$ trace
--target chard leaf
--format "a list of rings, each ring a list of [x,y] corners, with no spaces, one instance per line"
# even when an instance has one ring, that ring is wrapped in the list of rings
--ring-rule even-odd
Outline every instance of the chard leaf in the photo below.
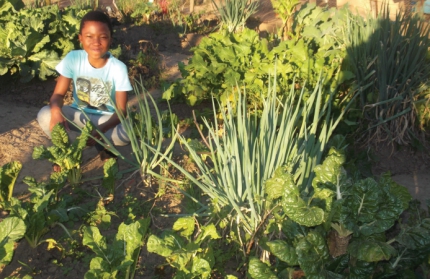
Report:
[[[25,224],[23,220],[17,217],[8,217],[6,218],[0,222],[1,226],[0,227],[0,245],[2,245],[7,242],[10,241],[16,241],[22,238],[23,237],[26,230],[26,228]]]
[[[287,263],[287,264],[291,266],[298,265],[298,259],[295,248],[291,245],[282,240],[276,240],[268,242],[267,243],[267,244],[270,250],[270,252],[280,260]]]
[[[390,193],[389,185],[385,183],[377,183],[372,177],[355,182],[348,191],[348,196],[344,199],[340,214],[340,220],[348,230],[354,231],[355,236],[364,235],[368,236],[374,234],[384,232],[394,225],[394,223],[402,212],[402,203],[397,197]]]
[[[325,159],[322,164],[318,165],[314,168],[315,176],[312,182],[312,186],[315,188],[320,187],[319,185],[327,185],[331,189],[335,191],[339,176],[342,174],[342,166],[345,161],[345,156],[341,152],[334,148],[331,148],[328,155]]]
[[[274,272],[272,271],[268,265],[262,262],[258,259],[254,257],[250,257],[248,272],[252,279],[278,279],[278,278]]]
[[[369,239],[359,238],[359,240],[356,240],[350,243],[348,247],[348,252],[354,257],[360,260],[367,262],[377,262],[387,260],[396,255],[397,251],[390,245],[384,242],[378,241],[373,239]]]
[[[193,267],[189,265],[189,264],[195,256],[198,251],[198,246],[192,243],[188,244],[190,245],[187,245],[186,249],[174,251],[169,257],[168,259],[167,259],[170,264],[177,269],[185,272],[186,273],[190,273],[190,269]]]
[[[172,232],[166,231],[162,233],[162,238],[157,237],[159,236],[153,235],[149,236],[147,244],[147,250],[152,253],[155,253],[164,257],[169,257],[173,252],[173,251],[181,249],[185,246],[184,245],[183,241]]]
[[[107,261],[106,261],[101,257],[95,257],[91,259],[90,265],[90,269],[95,270],[99,270],[99,272],[104,271],[110,271],[110,267]]]
[[[107,262],[100,257],[96,257],[91,260],[90,265],[90,270],[84,274],[84,279],[114,279],[118,277],[116,277],[117,271],[115,271],[111,272],[110,268]]]
[[[301,225],[310,227],[319,225],[324,222],[327,213],[329,213],[332,201],[332,197],[333,193],[329,190],[325,189],[321,190],[316,189],[314,196],[309,198],[308,202],[307,202],[301,198],[299,188],[295,185],[294,180],[292,175],[284,172],[286,179],[284,183],[284,188],[283,197],[281,203],[285,212],[289,218]]]
[[[357,260],[357,261],[350,263],[349,270],[349,274],[348,279],[350,279],[372,278],[372,276],[374,272],[375,267],[375,263]]]
[[[149,227],[150,221],[149,217],[146,219],[141,219],[131,224],[127,225],[123,223],[120,224],[116,238],[118,240],[123,240],[125,245],[126,258],[130,259],[134,259],[135,253],[136,250],[143,245],[143,239]]]
[[[274,200],[281,197],[284,191],[285,185],[287,183],[293,183],[292,178],[293,177],[284,171],[283,171],[282,167],[280,167],[275,170],[273,177],[266,181],[265,190],[266,195],[267,193],[267,198],[270,200]]]
[[[115,159],[114,158],[110,158],[107,162],[105,162],[103,166],[103,170],[104,176],[102,181],[102,185],[110,194],[114,194],[114,190],[115,186],[116,176],[118,173],[118,165]]]
[[[83,245],[85,245],[92,249],[95,254],[99,257],[109,262],[109,260],[107,256],[107,245],[105,239],[100,233],[99,229],[98,228],[93,226],[88,226],[90,227],[84,227],[83,232]]]
[[[206,237],[209,237],[211,239],[217,239],[221,238],[216,229],[215,225],[212,223],[204,227],[203,225],[201,228],[201,232],[196,240],[197,243],[201,243]]]
[[[390,193],[397,197],[402,203],[402,207],[403,211],[407,209],[409,207],[409,203],[412,199],[412,197],[407,188],[397,183],[391,178],[391,174],[389,173],[384,173],[379,181],[382,184],[391,186],[390,187]]]
[[[56,124],[53,128],[51,134],[52,142],[54,145],[62,150],[67,150],[70,144],[68,135],[63,125],[60,124]]]
[[[210,278],[210,274],[212,270],[212,269],[208,261],[199,257],[193,257],[192,262],[191,274],[192,272],[193,276],[195,276],[199,275],[199,278]]]
[[[192,234],[194,230],[195,225],[195,221],[193,217],[182,217],[184,218],[179,218],[174,224],[172,229],[181,233],[179,234],[185,237],[190,237]]]
[[[430,247],[430,237],[429,239],[430,231],[430,219],[426,217],[421,223],[414,227],[408,227],[404,228],[396,239],[399,243],[403,245],[407,248],[411,250],[416,250],[420,249],[424,247]]]
[[[301,239],[298,243],[296,247],[296,252],[298,256],[298,261],[302,270],[304,271],[307,277],[312,276],[312,278],[325,278],[317,276],[325,273],[325,264],[329,258],[329,251],[324,238],[320,233],[314,230],[310,232],[307,236]]]
[[[36,160],[39,159],[52,159],[51,153],[43,146],[41,145],[42,146],[38,146],[34,147],[32,155],[32,158]]]
[[[15,241],[3,239],[1,243],[0,241],[0,265],[5,265],[9,264],[12,260],[14,252]]]

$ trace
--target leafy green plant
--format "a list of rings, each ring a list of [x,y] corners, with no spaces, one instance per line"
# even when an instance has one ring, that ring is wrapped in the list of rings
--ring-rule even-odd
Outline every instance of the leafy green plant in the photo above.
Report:
[[[339,91],[336,97],[338,106],[342,100],[342,97],[351,87],[352,80],[354,77],[353,73],[341,67],[346,55],[345,47],[339,38],[343,35],[343,31],[342,26],[345,25],[346,18],[349,13],[348,9],[345,7],[338,9],[329,9],[317,6],[314,4],[304,4],[294,15],[294,21],[288,34],[290,39],[281,42],[270,51],[269,59],[275,63],[278,76],[278,83],[281,88],[285,88],[295,80],[296,86],[307,86],[308,90],[312,90],[319,81],[322,74],[324,87],[331,91],[334,90]],[[369,81],[364,78],[362,86],[368,86]]]
[[[73,143],[70,142],[69,137],[63,125],[59,124],[55,125],[52,131],[51,136],[53,145],[49,147],[39,146],[34,148],[32,155],[33,159],[46,159],[60,167],[60,172],[56,174],[51,174],[54,176],[59,176],[63,175],[67,177],[69,182],[74,186],[80,184],[82,173],[81,175],[82,151],[86,146],[87,140],[92,129],[92,125],[89,120],[86,125],[82,130],[81,135],[77,137]]]
[[[262,271],[266,273],[267,278],[282,278],[298,267],[303,270],[307,278],[341,278],[357,276],[361,278],[407,274],[430,256],[429,241],[426,236],[430,229],[430,220],[427,216],[416,222],[405,222],[398,221],[402,212],[407,208],[411,197],[406,188],[393,182],[387,174],[377,181],[372,178],[354,179],[348,177],[342,167],[345,159],[342,153],[332,147],[323,163],[315,167],[316,175],[312,183],[313,190],[308,193],[300,191],[300,186],[294,183],[294,174],[289,172],[285,167],[278,169],[273,177],[267,181],[267,187],[271,190],[266,197],[270,200],[278,200],[281,207],[279,212],[282,225],[280,229],[285,234],[282,239],[266,241],[265,247],[279,260],[279,264],[271,268],[254,258],[250,260],[249,273],[252,278],[261,278]]]
[[[214,224],[210,224],[206,226],[198,226],[198,231],[194,233],[196,229],[196,220],[192,217],[181,217],[174,224],[172,230],[165,230],[160,237],[153,235],[149,235],[147,246],[148,251],[159,255],[165,257],[168,263],[177,270],[173,278],[210,278],[215,261],[213,248],[211,246],[212,241],[221,238],[217,232]]]
[[[275,12],[276,12],[277,16],[281,18],[282,22],[282,25],[278,32],[279,32],[279,36],[285,40],[289,38],[289,34],[291,31],[293,16],[297,6],[300,4],[300,0],[271,0],[272,4]]]
[[[116,234],[114,239],[109,243],[100,233],[99,228],[91,226],[83,228],[83,244],[89,247],[97,256],[91,259],[89,270],[83,278],[124,278],[122,279],[134,278],[137,263],[141,248],[150,223],[150,219],[142,219],[128,225],[121,223]]]
[[[237,34],[224,32],[211,33],[208,37],[203,38],[198,46],[193,48],[193,55],[189,60],[187,66],[183,63],[178,63],[182,78],[171,85],[163,94],[163,98],[167,100],[184,98],[187,104],[192,105],[198,104],[204,100],[208,100],[213,96],[223,103],[232,98],[232,89],[242,85],[247,88],[247,95],[254,103],[261,104],[261,90],[265,90],[268,83],[268,68],[270,68],[271,63],[268,58],[269,52],[267,41],[259,39],[258,33],[249,29]]]
[[[130,17],[134,19],[138,24],[147,23],[151,22],[151,18],[154,14],[159,12],[159,7],[151,2],[145,2],[147,1],[144,2],[136,3],[134,8],[131,12]]]
[[[76,36],[79,26],[80,20],[87,11],[75,8],[66,8],[64,11],[60,11],[57,5],[53,5],[41,8],[29,9],[16,9],[6,1],[2,1],[0,9],[0,76],[8,73],[13,74],[19,74],[21,82],[27,82],[33,78],[38,77],[43,80],[50,76],[56,75],[55,67],[63,56],[71,50],[78,48],[78,42]]]
[[[25,227],[24,221],[17,217],[8,217],[0,222],[0,267],[1,267],[10,263],[12,259],[14,252],[15,242],[19,240],[23,237],[26,230],[26,225]]]
[[[260,39],[258,33],[249,29],[237,34],[229,34],[225,31],[211,34],[202,40],[199,45],[192,49],[193,55],[186,66],[183,62],[178,64],[182,77],[173,83],[163,94],[163,99],[184,99],[189,105],[194,105],[213,96],[224,105],[226,101],[234,99],[234,93],[243,92],[246,87],[247,102],[260,109],[263,105],[262,99],[269,85],[269,76],[277,76],[278,96],[282,99],[294,81],[296,87],[306,86],[310,92],[316,87],[322,76],[324,86],[329,91],[338,91],[335,103],[339,111],[347,102],[342,103],[346,97],[349,90],[355,90],[351,86],[353,73],[341,67],[346,54],[345,47],[338,38],[343,35],[341,26],[346,22],[347,9],[330,10],[312,5],[304,5],[294,16],[295,20],[290,33],[291,39],[279,42]],[[368,87],[367,80],[363,80],[363,87]],[[230,90],[238,86],[241,90]]]
[[[22,164],[21,163],[17,161],[13,161],[13,162],[8,163],[0,167],[0,204],[1,204],[8,201],[12,198],[14,186],[17,178],[22,168]]]
[[[345,60],[344,67],[350,69],[356,77],[359,85],[363,84],[364,79],[372,80],[372,85],[358,92],[359,96],[356,107],[361,111],[361,116],[356,120],[359,125],[357,132],[360,136],[360,140],[371,143],[385,142],[390,143],[406,144],[411,143],[417,138],[419,134],[416,108],[420,109],[427,100],[426,93],[428,89],[428,77],[430,69],[430,64],[428,60],[428,51],[430,44],[429,34],[430,30],[428,24],[416,15],[409,13],[397,12],[393,21],[390,12],[390,7],[386,4],[381,7],[381,13],[376,17],[369,16],[365,18],[349,13],[347,24],[343,26],[348,55]]]
[[[95,226],[100,227],[105,229],[110,227],[111,223],[111,216],[116,216],[116,213],[112,211],[108,211],[105,206],[105,199],[101,198],[97,203],[95,210],[92,211],[88,213],[87,218],[87,222],[88,222],[90,226]]]
[[[56,247],[61,250],[63,249],[54,238],[43,239],[47,232],[49,232],[52,227],[58,225],[71,237],[68,231],[62,223],[68,221],[68,217],[65,200],[60,202],[55,198],[55,188],[43,182],[38,182],[33,178],[25,176],[24,181],[29,187],[28,189],[31,194],[29,200],[21,202],[19,199],[13,198],[9,205],[10,215],[12,217],[17,217],[24,221],[26,228],[24,236],[31,248],[35,248],[42,243],[48,243],[50,248]]]
[[[102,183],[102,185],[107,191],[108,195],[109,196],[104,199],[107,200],[111,201],[114,199],[115,185],[116,180],[118,176],[118,166],[117,162],[115,158],[111,158],[106,162],[104,163],[103,168],[104,175]]]
[[[146,42],[142,47],[142,49],[137,55],[134,59],[129,60],[129,76],[139,78],[145,88],[149,89],[154,88],[159,86],[160,78],[162,71],[161,66],[160,55],[158,51],[157,46],[154,47],[151,42]]]
[[[259,1],[250,0],[223,0],[218,3],[218,5],[216,1],[212,0],[212,2],[216,9],[218,13],[218,18],[222,29],[226,29],[229,33],[240,32],[245,28],[246,21],[256,12],[259,6]]]

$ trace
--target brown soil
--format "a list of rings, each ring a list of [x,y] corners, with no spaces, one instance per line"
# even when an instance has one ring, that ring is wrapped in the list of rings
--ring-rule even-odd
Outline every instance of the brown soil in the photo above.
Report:
[[[27,175],[39,181],[47,180],[51,172],[51,164],[43,160],[33,160],[31,156],[34,147],[41,145],[48,146],[51,142],[38,127],[36,116],[40,108],[47,103],[55,85],[55,78],[44,81],[34,80],[26,84],[22,84],[10,77],[0,76],[0,120],[0,166],[12,161],[20,161],[23,167],[15,187],[15,195],[25,198],[28,186],[21,181]],[[430,197],[430,159],[428,151],[412,151],[408,149],[393,150],[385,147],[369,153],[367,157],[374,175],[379,175],[388,171],[392,173],[394,180],[408,188],[413,197],[423,202]],[[92,253],[88,250],[81,251],[84,256],[80,260],[67,256],[63,258],[56,249],[48,251],[46,245],[42,245],[32,250],[25,241],[21,241],[16,248],[14,260],[0,272],[0,278],[15,275],[22,279],[23,274],[29,274],[35,278],[82,278],[89,266],[85,256]],[[190,48],[198,43],[202,36],[195,34],[189,34],[181,38],[172,33],[158,33],[144,25],[142,26],[117,27],[116,42],[122,44],[127,50],[130,58],[149,42],[158,49],[163,67],[163,77],[169,81],[180,77],[177,65],[178,61],[186,62],[191,55]],[[166,214],[182,212],[184,206],[175,191],[169,191],[160,198],[154,199],[158,190],[158,184],[143,185],[138,174],[127,173],[118,183],[114,204],[127,196],[134,196],[141,202],[141,206],[151,209],[145,217],[152,219],[152,225],[155,230],[170,229],[174,218],[161,217],[151,211],[156,208]],[[156,267],[165,261],[159,257],[142,250],[139,273],[135,278],[170,278],[166,269]],[[84,152],[83,166],[84,180],[102,175],[102,163],[93,149],[89,149]],[[279,23],[270,8],[263,7],[256,27],[262,31],[273,31]],[[100,189],[100,180],[93,180],[84,184],[81,188],[95,197]],[[182,105],[175,105],[172,110],[181,118],[191,117],[192,108]],[[121,147],[120,152],[130,159],[131,155],[131,146]],[[60,228],[55,227],[47,236],[63,235]],[[160,89],[151,89],[151,93],[156,99],[161,96]],[[125,170],[131,167],[119,159],[120,170]],[[182,149],[178,148],[176,156],[180,159]],[[116,224],[124,221],[112,218]],[[72,189],[65,188],[65,194]]]

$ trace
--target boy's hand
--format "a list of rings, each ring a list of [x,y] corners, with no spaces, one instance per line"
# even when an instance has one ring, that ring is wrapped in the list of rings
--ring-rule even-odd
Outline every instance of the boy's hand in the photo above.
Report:
[[[95,138],[89,137],[87,141],[87,146],[94,146],[96,144],[96,140],[93,138],[99,139],[100,141],[101,137],[100,134],[96,131],[98,130],[93,130],[91,133],[91,135]]]
[[[53,128],[56,124],[60,123],[62,125],[63,125],[67,132],[71,131],[70,130],[68,123],[68,121],[60,114],[51,113],[51,117],[50,126],[49,128],[51,132]]]

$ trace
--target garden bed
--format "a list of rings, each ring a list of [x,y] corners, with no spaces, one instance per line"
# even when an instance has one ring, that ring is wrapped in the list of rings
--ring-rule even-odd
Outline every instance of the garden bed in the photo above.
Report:
[[[26,176],[34,177],[38,182],[47,178],[52,170],[48,161],[34,160],[30,157],[34,147],[41,145],[48,146],[50,142],[39,128],[35,119],[40,108],[47,103],[55,85],[55,79],[51,78],[46,81],[33,80],[24,84],[10,80],[10,77],[0,76],[2,102],[0,104],[0,117],[2,121],[0,128],[0,166],[13,160],[20,161],[23,167],[15,187],[15,194],[25,199],[27,195],[27,186],[21,180]],[[155,179],[148,185],[144,185],[139,173],[127,172],[117,181],[114,201],[105,204],[107,210],[115,212],[117,216],[111,216],[111,229],[104,230],[103,234],[114,234],[119,224],[132,215],[151,219],[151,232],[156,233],[172,228],[175,218],[166,217],[166,215],[186,212],[191,203],[179,191],[159,184]],[[0,272],[1,277],[14,276],[21,278],[27,273],[35,278],[83,278],[87,271],[92,251],[75,242],[81,239],[79,224],[69,223],[74,241],[67,237],[61,227],[55,227],[44,237],[59,240],[66,249],[62,252],[56,248],[48,250],[48,244],[42,244],[33,250],[24,239],[17,244],[13,261]],[[376,148],[360,147],[357,151],[357,156],[360,160],[362,170],[377,176],[389,171],[393,175],[393,179],[407,188],[412,196],[423,202],[430,197],[430,159],[427,147],[420,149],[413,149],[404,147],[380,146]],[[115,42],[123,45],[129,51],[128,56],[133,59],[141,49],[149,45],[157,49],[161,58],[160,63],[164,66],[163,79],[174,80],[180,76],[176,63],[187,61],[191,54],[188,48],[199,43],[201,35],[191,34],[179,38],[173,33],[157,33],[145,25],[140,26],[116,26]],[[83,178],[85,182],[78,187],[83,191],[73,191],[70,186],[63,189],[60,194],[71,195],[79,204],[86,205],[98,200],[98,194],[103,192],[99,176],[103,175],[103,164],[98,158],[95,150],[88,149],[84,151],[83,168]],[[171,278],[173,271],[165,263],[165,259],[153,253],[148,253],[145,245],[140,254],[136,278]],[[193,109],[199,110],[203,107],[190,107],[184,104],[174,104],[171,109],[181,119],[191,118]],[[185,151],[179,145],[175,148],[174,159],[183,166],[193,169],[193,164],[189,161]],[[132,150],[129,146],[120,148],[121,153],[130,159]],[[161,89],[149,89],[154,99],[161,99]],[[235,269],[241,264],[234,262],[229,273],[241,276]],[[130,166],[120,159],[119,164],[120,170],[126,171]],[[7,216],[3,212],[0,220]],[[172,176],[180,177],[173,172]]]

